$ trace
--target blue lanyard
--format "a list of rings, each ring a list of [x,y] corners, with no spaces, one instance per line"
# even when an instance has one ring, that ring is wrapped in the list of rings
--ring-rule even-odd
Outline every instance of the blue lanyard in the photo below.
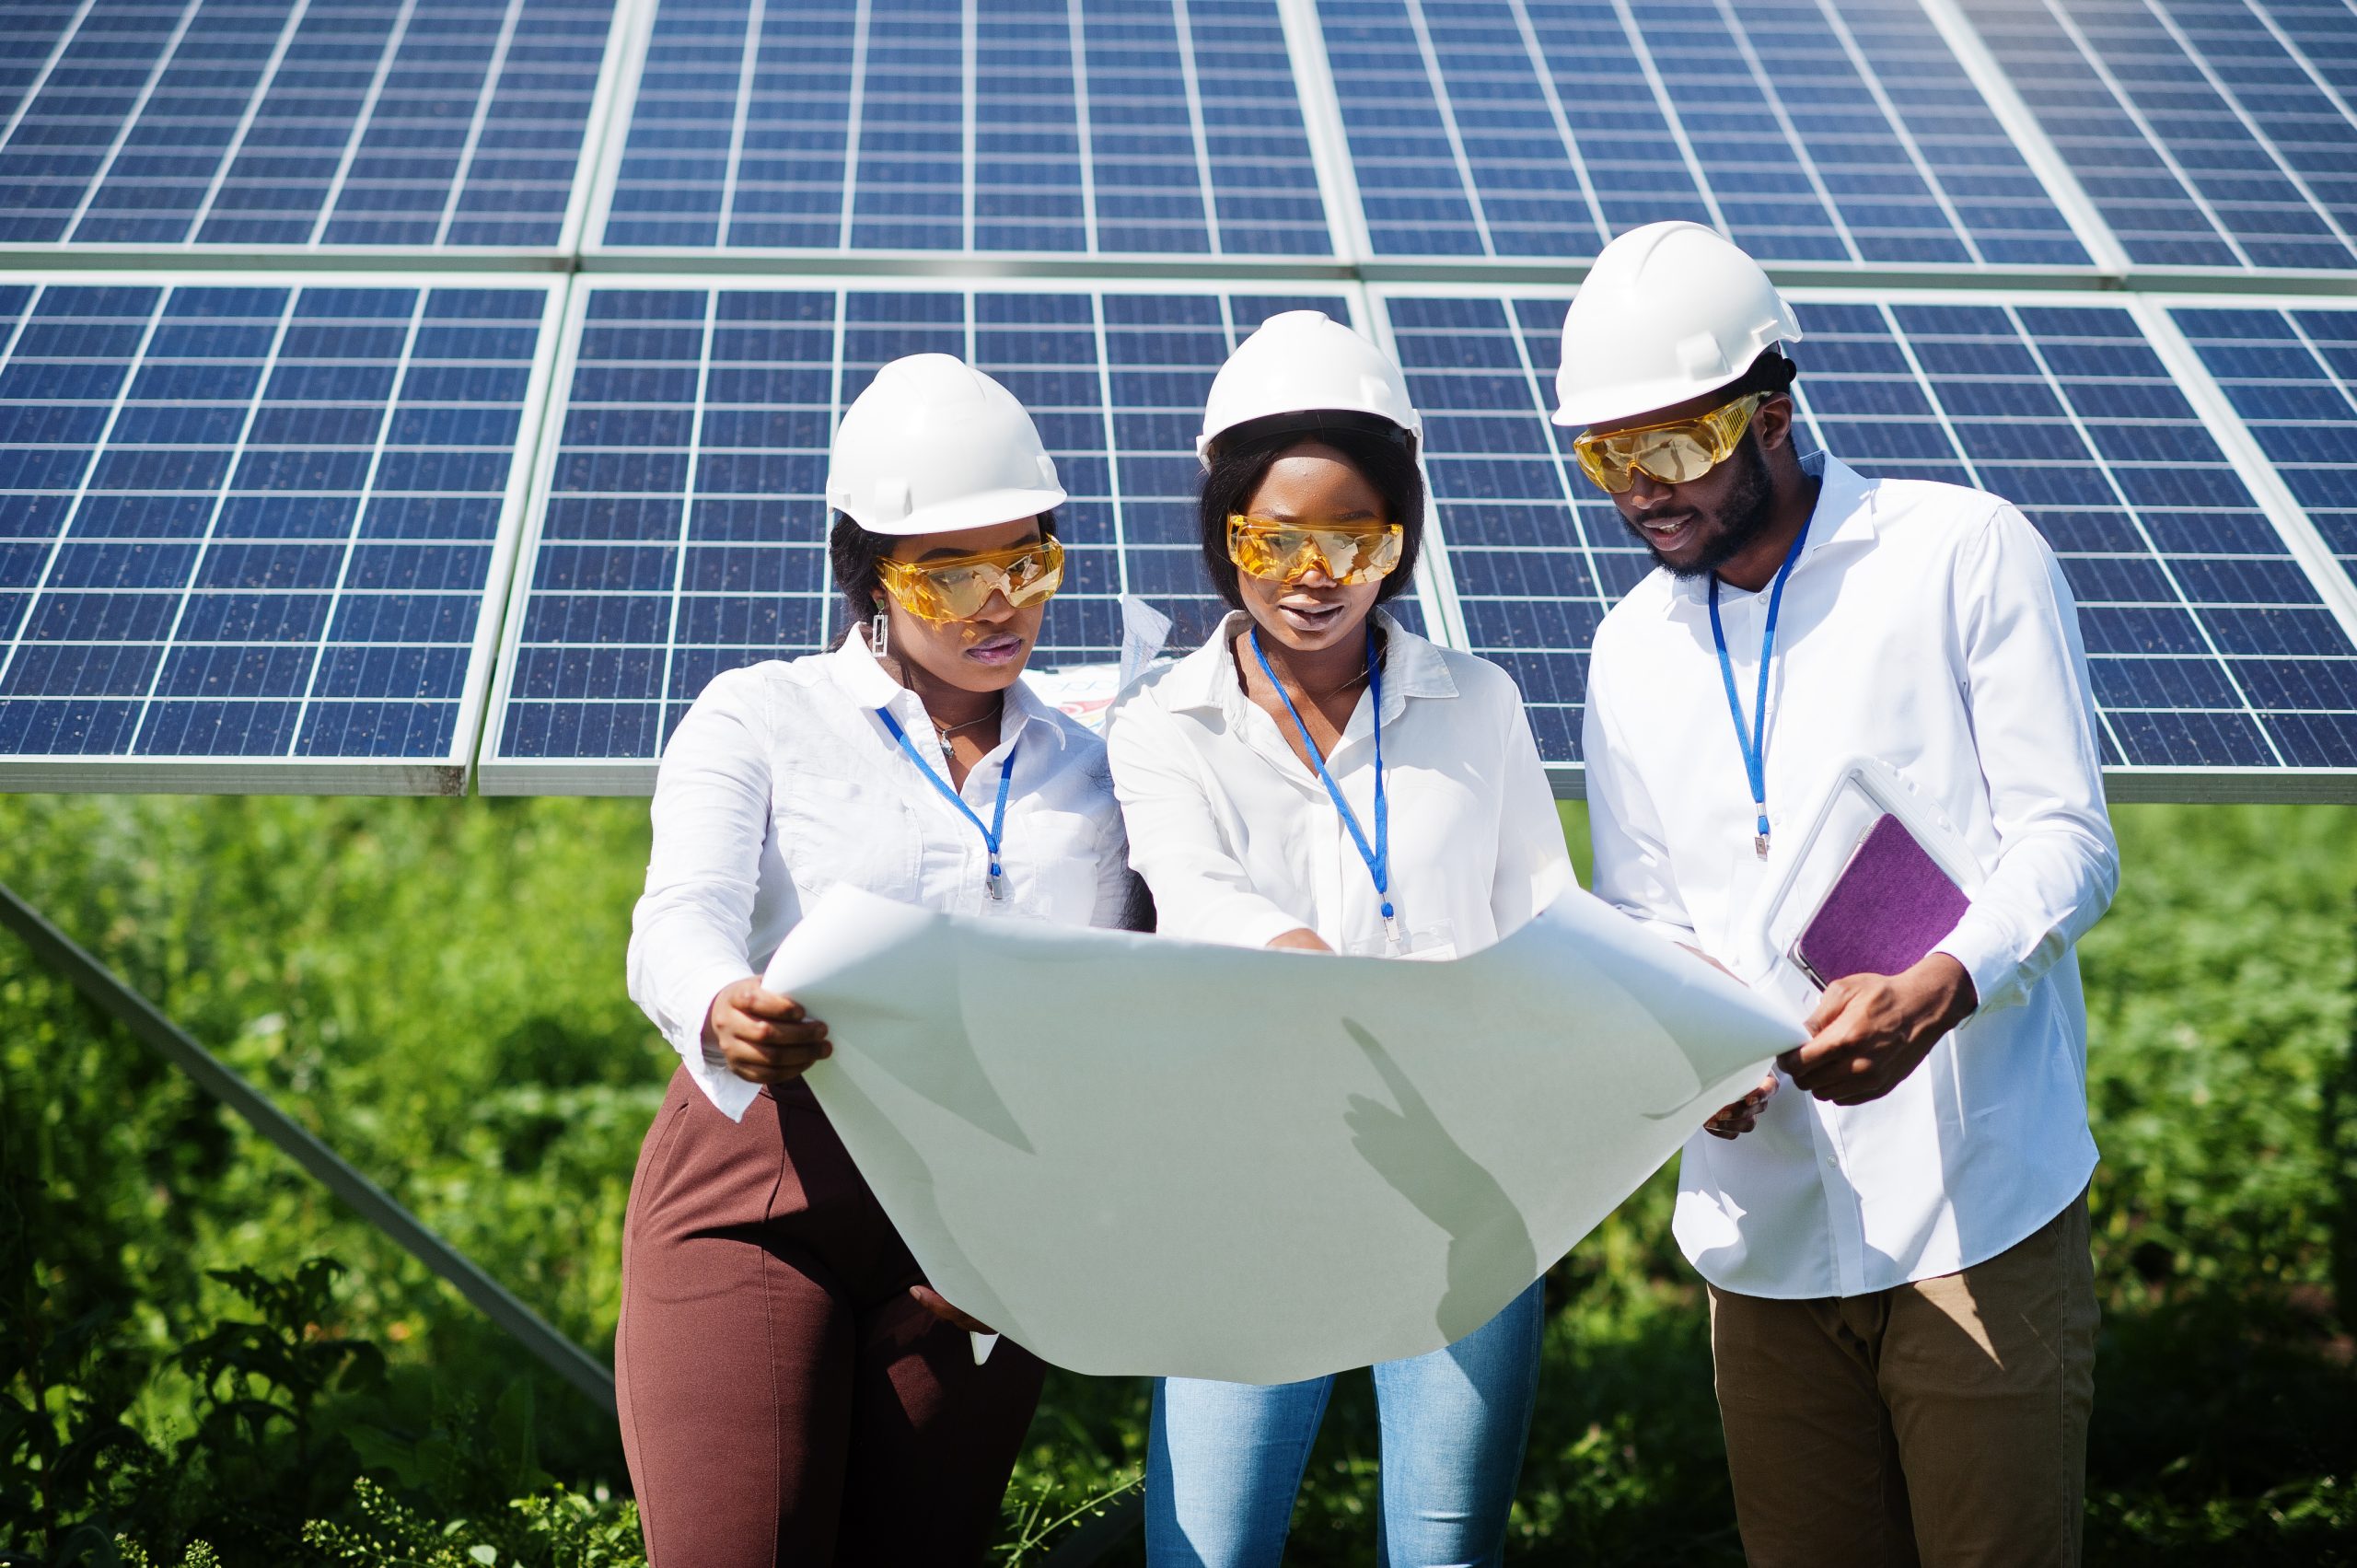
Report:
[[[1274,676],[1259,642],[1256,627],[1248,635],[1258,663],[1296,726],[1318,775],[1369,872],[1378,896],[1380,912],[1396,949],[1399,942],[1394,906],[1388,896],[1387,799],[1382,757],[1381,676],[1372,623],[1367,630],[1367,659],[1371,697],[1375,711],[1375,796],[1376,833],[1373,847],[1328,768],[1290,696]]]
[[[1747,726],[1736,682],[1719,611],[1719,578],[1713,574],[1709,582],[1710,619],[1730,711],[1747,772],[1756,813],[1755,852],[1761,860],[1767,857],[1770,833],[1764,775],[1765,713],[1782,595],[1809,533],[1805,523],[1796,534],[1773,581],[1763,631],[1754,722]]]
[[[937,792],[953,804],[981,833],[989,854],[989,871],[984,891],[994,901],[1004,900],[1006,894],[1001,850],[1012,768],[1020,741],[1010,745],[1002,764],[993,822],[986,826],[967,802],[922,756],[888,708],[881,708],[877,714],[896,742]]]

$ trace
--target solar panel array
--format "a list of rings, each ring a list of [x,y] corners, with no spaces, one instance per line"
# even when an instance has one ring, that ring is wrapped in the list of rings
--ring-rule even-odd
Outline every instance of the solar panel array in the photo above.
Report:
[[[1956,0],[2133,261],[2159,266],[2323,269],[2357,268],[2357,55],[2351,41],[2357,20],[2340,4],[2293,0]]]
[[[1065,587],[1051,602],[1035,657],[1041,667],[1112,658],[1120,644],[1120,596],[1136,593],[1175,617],[1174,637],[1191,646],[1224,611],[1202,575],[1193,491],[1201,407],[1220,362],[1270,313],[1306,307],[1349,319],[1346,298],[1190,292],[1024,291],[860,287],[659,288],[606,285],[586,292],[530,563],[521,590],[507,684],[482,761],[486,788],[643,784],[670,728],[714,673],[749,661],[823,647],[840,624],[826,570],[825,456],[834,413],[886,361],[917,352],[954,353],[998,377],[1034,414],[1071,498],[1056,517],[1066,552]]]
[[[2056,550],[2077,598],[2102,717],[2105,761],[2114,767],[2332,768],[2357,755],[2357,648],[2154,350],[2129,308],[2111,304],[2023,305],[1964,297],[1933,303],[1810,300],[1802,306],[1804,376],[1797,395],[1809,444],[1872,475],[1977,485],[2017,501]],[[1649,569],[1649,558],[1571,463],[1566,437],[1546,420],[1562,297],[1396,295],[1387,307],[1412,391],[1431,420],[1432,461],[1469,645],[1516,672],[1548,758],[1575,761],[1586,651],[1606,609]]]
[[[1614,233],[1668,216],[1717,226],[1761,261],[1851,264],[2085,264],[2088,257],[2060,211],[1921,10],[1864,0],[1833,4],[1613,0],[1319,0],[1330,57],[1374,248],[1380,254],[1559,258],[1592,256]]]
[[[771,0],[669,0],[656,12],[633,117],[601,236],[604,246],[797,250],[1326,255],[1329,233],[1274,0],[1188,0],[1188,4],[852,0],[797,5]]]
[[[2320,537],[2353,585],[2357,585],[2357,310],[2343,308],[2178,308],[2171,313]]]
[[[9,76],[0,145],[0,241],[157,247],[555,247],[569,208],[610,22],[612,0],[141,0],[74,6],[13,6],[5,38]]]
[[[0,285],[0,755],[52,759],[64,773],[170,783],[176,764],[215,759],[295,762],[293,775],[332,782],[359,776],[348,763],[396,762],[414,787],[452,787],[461,780],[489,653],[483,634],[549,290],[517,286],[357,287],[338,281],[214,285],[75,281]],[[99,759],[127,766],[92,773]]]
[[[2357,8],[2345,0],[25,0],[0,12],[0,786],[453,790],[643,790],[671,726],[718,669],[821,647],[833,633],[819,488],[834,419],[885,359],[940,348],[989,368],[1033,409],[1065,476],[1070,565],[1035,664],[1111,658],[1125,593],[1169,610],[1190,645],[1217,612],[1194,552],[1192,434],[1215,366],[1270,311],[1310,305],[1393,344],[1425,410],[1439,540],[1402,612],[1515,671],[1561,786],[1578,788],[1578,712],[1595,625],[1650,565],[1546,415],[1562,309],[1582,265],[1617,233],[1666,216],[1712,224],[1770,263],[1801,303],[1804,436],[1867,472],[1977,484],[2018,500],[2056,548],[2081,602],[2115,790],[2149,795],[2357,795]]]

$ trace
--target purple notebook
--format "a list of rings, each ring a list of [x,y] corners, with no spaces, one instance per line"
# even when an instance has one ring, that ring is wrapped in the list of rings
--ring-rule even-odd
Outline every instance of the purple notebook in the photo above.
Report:
[[[1969,905],[1967,898],[1894,815],[1884,814],[1864,838],[1790,951],[1794,961],[1821,988],[1840,978],[1855,974],[1898,974],[1920,960],[1952,930]]]

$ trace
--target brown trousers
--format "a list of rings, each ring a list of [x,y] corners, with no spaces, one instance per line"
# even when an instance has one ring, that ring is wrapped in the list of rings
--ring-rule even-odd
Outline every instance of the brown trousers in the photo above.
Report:
[[[2014,1248],[1956,1273],[1854,1297],[1774,1300],[1710,1290],[1715,1375],[1743,1545],[1750,1568],[2075,1568],[2081,1560],[2085,1446],[2097,1317],[2084,1194]]]
[[[1005,1341],[977,1368],[968,1334],[935,1318],[909,1294],[923,1274],[805,1086],[765,1091],[739,1124],[717,1111],[679,1070],[641,1151],[628,1209],[616,1366],[622,1437],[652,1568],[810,1568],[977,1562],[996,1531],[1000,1502],[1045,1376],[1041,1362]]]

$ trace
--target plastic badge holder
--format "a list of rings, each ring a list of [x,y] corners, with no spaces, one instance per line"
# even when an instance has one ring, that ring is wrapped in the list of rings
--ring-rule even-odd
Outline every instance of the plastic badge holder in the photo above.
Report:
[[[1757,987],[1772,991],[1805,1014],[1815,1007],[1819,988],[1793,957],[1794,948],[1867,837],[1886,817],[1895,818],[1935,865],[1969,900],[1977,896],[1985,876],[1972,850],[1937,806],[1921,796],[1896,770],[1875,759],[1861,757],[1844,763],[1837,772],[1788,859],[1783,856],[1754,904],[1749,921],[1747,978]]]

